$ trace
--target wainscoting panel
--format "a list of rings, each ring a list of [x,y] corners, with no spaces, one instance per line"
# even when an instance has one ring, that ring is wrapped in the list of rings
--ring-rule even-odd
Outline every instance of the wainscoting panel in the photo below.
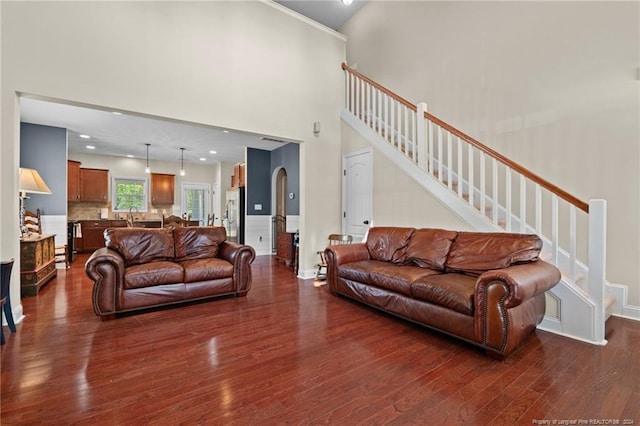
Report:
[[[253,247],[257,255],[271,255],[271,234],[271,216],[265,215],[247,215],[245,221],[245,244],[249,245]]]

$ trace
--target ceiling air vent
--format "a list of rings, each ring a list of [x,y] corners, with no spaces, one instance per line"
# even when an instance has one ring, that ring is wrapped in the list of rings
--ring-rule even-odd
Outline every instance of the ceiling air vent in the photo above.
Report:
[[[260,139],[264,141],[274,142],[279,143],[285,144],[289,143],[289,142],[279,139],[272,138],[270,137],[261,137]]]

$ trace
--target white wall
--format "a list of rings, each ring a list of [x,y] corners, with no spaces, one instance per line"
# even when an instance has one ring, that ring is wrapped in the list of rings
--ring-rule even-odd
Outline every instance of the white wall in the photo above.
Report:
[[[640,2],[368,2],[342,30],[348,37],[348,63],[357,63],[358,70],[413,102],[426,102],[430,112],[520,163],[534,172],[583,200],[602,198],[608,201],[607,279],[612,282],[629,285],[629,304],[640,306],[640,85],[638,73],[640,66]]]
[[[301,141],[301,268],[313,269],[318,248],[323,246],[330,231],[340,227],[340,121],[338,112],[341,104],[343,79],[339,64],[345,59],[345,40],[301,21],[263,2],[134,2],[0,2],[2,41],[2,91],[0,183],[0,257],[19,259],[17,184],[19,129],[18,93],[23,93],[90,106],[98,106],[281,137]],[[12,299],[15,305],[20,300],[16,272],[13,276]],[[312,135],[315,121],[322,122],[322,132],[317,136]],[[317,158],[332,159],[328,166]]]
[[[372,222],[374,226],[395,226],[441,228],[455,230],[471,230],[470,226],[463,222],[429,193],[411,179],[391,161],[377,150],[372,149],[373,157],[373,203]],[[342,152],[346,154],[372,147],[367,141],[347,124],[342,123]]]

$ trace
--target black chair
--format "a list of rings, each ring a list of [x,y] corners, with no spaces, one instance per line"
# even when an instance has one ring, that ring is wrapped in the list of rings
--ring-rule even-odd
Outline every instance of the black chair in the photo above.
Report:
[[[9,292],[10,285],[11,273],[14,262],[14,258],[8,261],[2,261],[0,264],[0,305],[4,313],[8,326],[12,333],[17,331],[15,323],[13,318],[10,300],[10,290]],[[1,341],[0,344],[5,345],[5,340],[3,330],[0,330]]]

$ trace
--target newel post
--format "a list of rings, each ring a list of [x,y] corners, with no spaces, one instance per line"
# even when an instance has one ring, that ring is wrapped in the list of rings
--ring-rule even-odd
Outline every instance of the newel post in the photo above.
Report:
[[[426,125],[425,113],[427,110],[427,104],[423,102],[417,104],[416,119],[416,141],[418,149],[417,163],[420,168],[427,170],[428,155],[427,150]]]
[[[607,240],[606,235],[606,212],[607,204],[606,200],[596,199],[589,201],[589,216],[588,257],[589,272],[588,273],[588,291],[590,299],[596,304],[596,308],[593,340],[602,344],[606,344],[605,335],[605,284],[606,262],[606,244]]]

